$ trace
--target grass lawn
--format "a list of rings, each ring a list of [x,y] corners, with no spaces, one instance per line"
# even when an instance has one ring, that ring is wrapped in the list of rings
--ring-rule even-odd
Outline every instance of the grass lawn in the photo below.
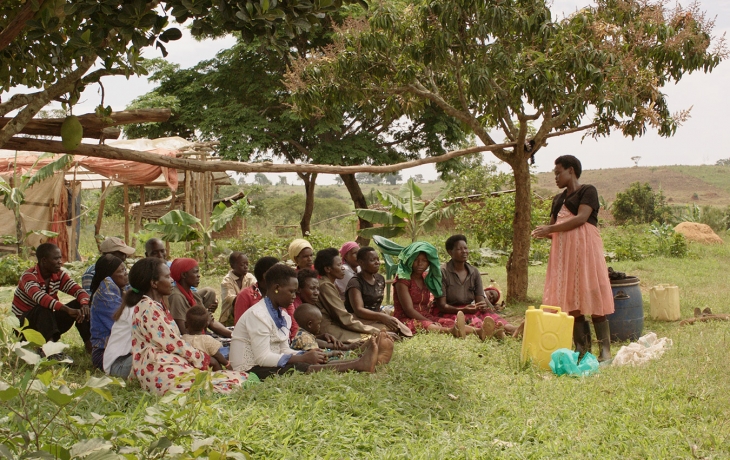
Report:
[[[250,449],[252,458],[618,458],[623,459],[730,458],[730,394],[727,390],[730,323],[708,323],[682,327],[678,324],[649,321],[648,287],[663,282],[680,286],[683,317],[691,317],[693,307],[710,307],[716,313],[730,313],[727,263],[730,259],[730,246],[692,246],[689,259],[656,258],[612,264],[615,269],[640,277],[646,317],[645,330],[673,339],[674,345],[661,359],[642,367],[605,367],[597,375],[585,378],[554,377],[551,373],[519,366],[520,341],[480,342],[474,336],[461,341],[445,335],[425,334],[397,344],[392,362],[372,375],[320,373],[271,379],[230,396],[210,396],[205,403],[208,408],[184,428],[227,439],[236,439]],[[91,394],[76,410],[86,417],[91,410],[100,414],[116,413],[114,427],[140,430],[146,425],[144,409],[159,402],[157,398],[144,393],[135,382],[124,388],[113,388],[113,404]],[[78,365],[68,371],[67,379],[82,382],[91,367],[76,338],[72,353]],[[545,273],[544,266],[531,267],[529,296],[539,305]],[[506,287],[504,268],[490,267],[490,276]],[[507,311],[511,317],[520,318],[528,304],[512,305]],[[2,304],[7,305],[12,292],[5,288],[0,292]],[[204,279],[203,285],[216,286],[218,279]]]

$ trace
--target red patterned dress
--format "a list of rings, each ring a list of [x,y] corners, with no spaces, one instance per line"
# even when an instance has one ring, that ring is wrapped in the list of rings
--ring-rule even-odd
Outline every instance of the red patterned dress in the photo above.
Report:
[[[132,340],[133,372],[144,389],[162,396],[169,391],[184,392],[189,389],[196,376],[192,369],[208,370],[210,356],[196,349],[182,339],[177,326],[172,317],[163,305],[146,296],[134,307],[132,326]],[[228,393],[240,387],[245,381],[256,379],[245,372],[226,371],[214,373],[213,385],[215,392]]]
[[[426,330],[430,325],[435,323],[450,328],[454,326],[455,321],[450,319],[435,317],[431,312],[431,294],[425,285],[421,288],[415,283],[410,280],[396,278],[393,288],[394,292],[394,317],[398,319],[405,324],[414,334],[420,329]],[[407,285],[414,309],[428,320],[419,320],[407,317],[403,309],[395,287],[398,283]]]

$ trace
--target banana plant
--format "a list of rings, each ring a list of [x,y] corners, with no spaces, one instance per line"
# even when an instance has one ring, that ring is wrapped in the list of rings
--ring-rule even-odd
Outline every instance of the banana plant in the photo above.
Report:
[[[17,152],[16,150],[12,186],[0,176],[0,193],[4,206],[14,214],[16,223],[16,241],[19,254],[27,257],[27,245],[24,244],[25,237],[34,233],[49,237],[57,236],[57,233],[43,230],[33,231],[26,233],[24,230],[24,225],[20,211],[21,206],[25,201],[25,194],[27,190],[35,184],[48,178],[60,171],[64,171],[70,167],[73,162],[73,155],[66,154],[33,172],[39,161],[49,157],[53,157],[53,154],[47,153],[40,155],[29,169],[24,173],[18,177],[17,162]]]
[[[194,242],[193,249],[204,252],[204,258],[207,268],[210,249],[216,246],[212,234],[223,229],[235,218],[239,216],[243,217],[250,214],[250,207],[246,195],[229,206],[221,203],[214,207],[211,216],[210,223],[207,227],[203,225],[200,219],[182,210],[173,210],[159,218],[158,221],[146,224],[145,229],[159,233],[162,240],[170,242]]]
[[[388,238],[404,235],[410,238],[413,243],[422,235],[433,230],[441,220],[453,217],[459,204],[444,206],[442,193],[430,202],[421,200],[422,189],[410,178],[406,183],[402,185],[397,195],[382,191],[377,191],[377,199],[386,210],[362,209],[356,209],[356,215],[361,218],[378,226],[360,230],[359,235],[366,238],[371,238],[376,235]]]

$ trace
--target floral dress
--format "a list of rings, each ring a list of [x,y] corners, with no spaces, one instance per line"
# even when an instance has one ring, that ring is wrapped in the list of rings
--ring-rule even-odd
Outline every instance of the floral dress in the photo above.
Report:
[[[210,356],[187,343],[182,339],[177,326],[172,317],[162,304],[146,296],[134,307],[132,326],[132,340],[133,372],[143,388],[163,396],[167,391],[184,392],[189,389],[195,378],[194,369],[207,370],[210,362]],[[213,385],[215,392],[228,393],[238,388],[246,381],[257,378],[244,372],[227,371],[214,373]]]

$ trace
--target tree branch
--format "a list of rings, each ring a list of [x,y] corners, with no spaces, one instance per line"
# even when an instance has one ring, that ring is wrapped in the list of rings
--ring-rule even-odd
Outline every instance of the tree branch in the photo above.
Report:
[[[284,141],[294,146],[297,150],[308,158],[312,158],[311,157],[310,151],[297,141],[292,139],[289,139]],[[293,156],[292,158],[290,154],[291,160],[292,164],[294,161]]]
[[[77,68],[64,77],[60,78],[57,82],[44,91],[38,92],[16,116],[0,130],[0,147],[4,147],[6,142],[22,130],[29,121],[46,105],[52,100],[64,93],[70,91],[77,82],[92,66],[96,58],[95,53],[83,56]]]
[[[468,115],[463,112],[456,109],[439,96],[428,90],[417,81],[416,83],[405,87],[400,91],[407,91],[430,100],[438,105],[445,112],[457,119],[462,121],[467,124],[482,141],[486,145],[496,145],[496,143],[476,119],[469,113]],[[506,161],[506,157],[505,152],[501,149],[496,149],[492,151],[500,160]]]
[[[33,2],[27,1],[21,8],[15,16],[0,33],[0,51],[4,50],[22,31],[27,21],[31,19],[36,13],[33,9]],[[38,0],[37,4],[39,12],[46,0]]]
[[[316,164],[274,164],[269,162],[253,163],[230,161],[205,161],[186,158],[175,158],[152,153],[93,144],[82,144],[72,152],[67,151],[59,141],[14,137],[7,141],[3,147],[8,149],[58,153],[69,153],[94,157],[138,162],[170,168],[202,172],[206,171],[219,172],[231,171],[245,173],[256,173],[261,172],[276,173],[293,172],[337,174],[353,174],[362,172],[374,174],[384,174],[397,172],[401,170],[425,164],[438,163],[462,156],[476,153],[514,147],[514,143],[479,146],[450,152],[442,155],[388,165],[376,166],[369,165],[349,166],[324,165]]]

